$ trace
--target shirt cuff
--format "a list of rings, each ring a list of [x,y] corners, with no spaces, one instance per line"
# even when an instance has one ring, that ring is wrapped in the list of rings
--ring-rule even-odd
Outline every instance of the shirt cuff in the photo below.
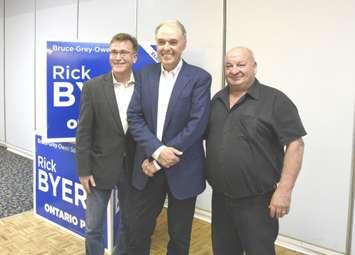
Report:
[[[156,169],[158,170],[162,169],[162,168],[155,159],[153,162],[153,163]]]
[[[158,160],[159,156],[163,149],[167,148],[165,147],[167,146],[163,145],[159,147],[153,152],[152,157],[156,160]]]

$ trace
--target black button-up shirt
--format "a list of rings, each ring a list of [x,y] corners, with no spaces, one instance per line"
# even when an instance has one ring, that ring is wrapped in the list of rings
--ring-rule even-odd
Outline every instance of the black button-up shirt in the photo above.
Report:
[[[284,146],[306,134],[296,107],[287,96],[278,90],[261,84],[257,80],[230,110],[229,103],[229,87],[224,88],[215,95],[211,102],[211,108],[207,138],[207,178],[213,189],[233,198],[238,198],[264,194],[273,190],[280,177],[283,165],[284,151]]]

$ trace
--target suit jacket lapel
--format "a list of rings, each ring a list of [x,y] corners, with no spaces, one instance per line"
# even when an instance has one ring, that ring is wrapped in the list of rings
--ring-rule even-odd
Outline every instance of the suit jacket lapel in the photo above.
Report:
[[[108,107],[112,116],[114,124],[118,132],[124,134],[124,133],[119,113],[114,88],[112,76],[112,75],[111,71],[110,73],[106,74],[104,78],[103,90],[107,101]]]
[[[167,110],[163,131],[163,133],[169,122],[172,116],[172,112],[174,111],[175,104],[178,102],[180,95],[184,88],[191,78],[190,78],[188,70],[188,66],[189,65],[184,62],[183,61],[183,65],[176,80],[169,102],[168,108]]]
[[[159,63],[158,65],[157,63],[156,68],[153,73],[149,78],[150,78],[150,81],[151,87],[149,88],[151,101],[152,106],[151,109],[154,133],[155,134],[156,134],[157,126],[157,118],[158,106],[159,86],[161,70],[161,67]]]

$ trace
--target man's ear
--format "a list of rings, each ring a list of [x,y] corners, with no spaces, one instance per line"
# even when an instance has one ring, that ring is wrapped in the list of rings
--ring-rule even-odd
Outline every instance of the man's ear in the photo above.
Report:
[[[257,71],[257,62],[255,62],[254,65],[254,75],[256,75]]]
[[[135,53],[135,54],[133,58],[133,63],[136,63],[138,59],[138,53]]]

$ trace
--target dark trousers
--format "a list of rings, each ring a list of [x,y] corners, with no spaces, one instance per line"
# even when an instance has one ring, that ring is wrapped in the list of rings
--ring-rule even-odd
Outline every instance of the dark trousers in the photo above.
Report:
[[[151,237],[154,231],[156,220],[162,210],[167,194],[168,198],[168,207],[167,211],[168,219],[168,230],[170,239],[168,244],[167,251],[167,255],[187,255],[189,251],[192,224],[195,207],[196,197],[180,200],[176,199],[169,190],[164,170],[162,170],[153,177],[149,178],[147,185],[142,191],[135,190],[131,196],[130,204],[129,221],[130,225],[128,226],[129,232],[129,255],[146,255],[150,254]]]
[[[278,234],[278,219],[270,217],[268,207],[272,194],[258,196],[240,199],[233,199],[219,193],[213,192],[212,199],[212,243],[214,255],[241,255],[245,253],[248,255],[275,255],[274,243]]]

